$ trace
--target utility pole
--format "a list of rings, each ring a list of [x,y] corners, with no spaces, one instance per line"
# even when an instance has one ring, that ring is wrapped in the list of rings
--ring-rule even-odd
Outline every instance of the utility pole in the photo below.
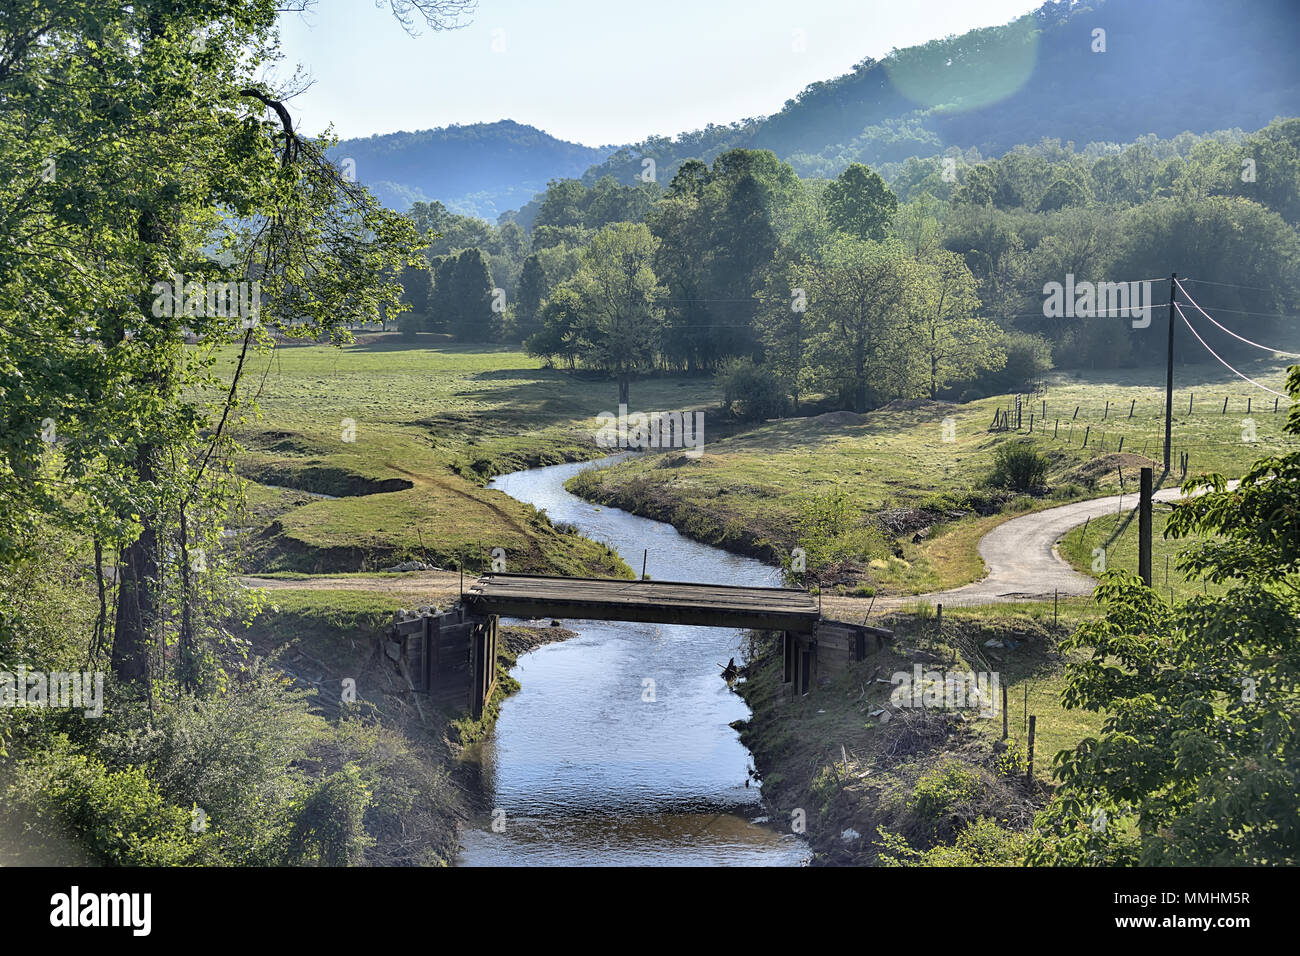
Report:
[[[1175,295],[1176,291],[1176,273],[1171,273],[1170,288],[1170,300],[1168,314],[1168,350],[1165,441],[1164,450],[1164,469],[1166,475],[1171,471],[1171,455],[1172,413],[1174,370]]]
[[[1139,538],[1139,575],[1147,587],[1152,587],[1153,483],[1153,469],[1149,467],[1142,467],[1140,474]]]

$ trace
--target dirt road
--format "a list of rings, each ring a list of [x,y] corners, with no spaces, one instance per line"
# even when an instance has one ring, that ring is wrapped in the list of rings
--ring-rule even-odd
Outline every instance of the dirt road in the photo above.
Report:
[[[960,606],[1051,599],[1056,592],[1064,597],[1091,595],[1097,581],[1073,569],[1059,554],[1055,545],[1069,530],[1089,520],[1130,510],[1138,503],[1135,493],[1073,503],[1011,519],[994,528],[980,540],[978,550],[989,572],[982,580],[955,589],[913,596],[886,596],[875,600],[875,610],[893,609],[912,602],[925,601]],[[398,576],[354,576],[322,575],[304,579],[241,578],[247,586],[267,589],[354,590],[389,592],[413,602],[446,605],[459,594],[460,578],[456,572],[414,572]],[[828,615],[851,621],[862,616],[871,605],[871,599],[827,596],[823,606]],[[1170,502],[1182,497],[1177,487],[1156,491],[1156,502]]]

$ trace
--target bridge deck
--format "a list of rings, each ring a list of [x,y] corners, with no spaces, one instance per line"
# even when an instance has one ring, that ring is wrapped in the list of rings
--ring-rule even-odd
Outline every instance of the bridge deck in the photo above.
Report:
[[[820,615],[817,599],[805,591],[785,588],[741,587],[677,582],[555,577],[491,573],[483,576],[467,590],[462,601],[472,614],[531,618],[548,617],[745,628],[811,633]]]

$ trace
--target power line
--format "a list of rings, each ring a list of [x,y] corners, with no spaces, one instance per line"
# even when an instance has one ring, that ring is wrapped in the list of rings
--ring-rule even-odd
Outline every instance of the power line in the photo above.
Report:
[[[1188,320],[1179,305],[1175,302],[1174,307],[1188,328],[1207,351],[1226,368],[1239,377],[1258,388],[1275,395],[1290,400],[1289,396],[1274,390],[1257,382],[1236,369],[1219,356],[1203,339]]]
[[[1180,284],[1175,280],[1178,287],[1196,309],[1214,325],[1234,338],[1247,344],[1265,351],[1295,358],[1300,358],[1300,354],[1290,352],[1262,345],[1238,335],[1220,324],[1193,299]]]
[[[1218,282],[1185,277],[1185,281],[1201,284],[1225,287],[1240,288],[1249,289],[1255,291],[1270,292],[1274,290],[1268,288],[1251,286],[1237,283],[1232,283]]]

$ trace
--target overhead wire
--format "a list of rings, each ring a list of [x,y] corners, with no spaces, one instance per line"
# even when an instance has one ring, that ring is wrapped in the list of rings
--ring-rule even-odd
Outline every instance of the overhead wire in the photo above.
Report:
[[[1282,398],[1291,399],[1288,395],[1265,386],[1239,371],[1216,353],[1199,334],[1189,320],[1177,302],[1175,302],[1174,307],[1188,328],[1205,349],[1221,364],[1238,377],[1260,389]]]
[[[1244,343],[1265,351],[1294,358],[1300,358],[1300,353],[1293,353],[1260,344],[1237,334],[1224,326],[1216,320],[1190,296],[1182,286],[1175,280],[1179,290],[1187,297],[1189,303],[1214,325],[1227,334]]]

